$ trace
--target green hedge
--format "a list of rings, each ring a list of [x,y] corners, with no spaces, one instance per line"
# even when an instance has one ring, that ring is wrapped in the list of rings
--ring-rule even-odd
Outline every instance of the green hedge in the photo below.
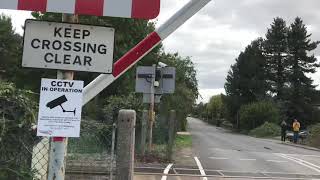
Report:
[[[320,148],[320,123],[313,125],[308,128],[310,134],[308,138],[308,144],[311,146],[315,147]]]
[[[265,122],[264,124],[259,127],[254,129],[249,132],[249,135],[257,137],[272,137],[279,136],[281,132],[281,127],[280,129],[279,125],[273,123]]]
[[[265,101],[260,101],[262,102],[258,102],[246,105],[241,106],[240,111],[240,129],[245,130],[251,130],[256,128],[262,125],[266,122],[274,123],[277,124],[280,120],[280,111],[279,109],[274,103]]]

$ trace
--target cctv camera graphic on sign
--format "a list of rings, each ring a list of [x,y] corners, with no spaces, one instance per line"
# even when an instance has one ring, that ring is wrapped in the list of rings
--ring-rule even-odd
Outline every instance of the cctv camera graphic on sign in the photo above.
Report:
[[[76,112],[76,107],[73,111],[65,110],[62,105],[62,104],[67,102],[68,100],[66,96],[64,95],[63,95],[59,97],[49,102],[48,102],[46,106],[51,109],[53,109],[57,107],[58,106],[60,106],[64,114],[65,113],[73,113],[75,116]]]

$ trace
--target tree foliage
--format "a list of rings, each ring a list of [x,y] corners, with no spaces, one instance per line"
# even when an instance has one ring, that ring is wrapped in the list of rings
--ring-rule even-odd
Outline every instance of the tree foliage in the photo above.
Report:
[[[265,122],[264,124],[254,129],[249,132],[249,135],[257,137],[273,137],[280,136],[281,134],[281,129],[279,125],[274,123]]]
[[[28,169],[30,167],[32,154],[31,153],[35,136],[35,133],[32,128],[36,120],[36,106],[34,101],[32,97],[33,95],[30,91],[26,91],[17,89],[13,84],[0,81],[0,163],[2,164],[0,167],[0,179],[13,179],[30,177],[31,178],[32,174],[30,168],[28,172]]]
[[[1,79],[12,81],[16,81],[18,77],[17,76],[18,73],[21,73],[19,68],[20,66],[21,49],[22,38],[19,34],[15,33],[11,22],[11,18],[7,17],[3,15],[0,15],[0,79],[3,78]]]
[[[212,124],[216,124],[219,125],[221,120],[226,118],[226,111],[225,102],[224,104],[223,98],[226,97],[222,94],[218,95],[216,95],[211,97],[209,101],[206,105],[206,109],[207,115],[206,115],[208,118],[208,122]]]
[[[266,60],[262,52],[262,45],[263,41],[261,38],[254,41],[246,48],[244,52],[241,52],[234,65],[232,65],[226,79],[225,88],[227,97],[223,98],[226,104],[230,114],[229,114],[232,119],[234,119],[238,112],[238,111],[242,104],[245,104],[265,99],[267,95],[269,85],[266,79],[267,74],[266,69]],[[232,122],[235,123],[235,121]]]
[[[305,124],[307,120],[311,120],[310,114],[312,114],[312,96],[315,92],[315,87],[311,78],[307,76],[307,74],[316,72],[316,68],[320,67],[318,62],[314,55],[310,55],[312,51],[316,49],[320,41],[314,42],[310,39],[311,35],[312,34],[308,34],[307,29],[300,17],[296,19],[291,25],[288,32],[288,70],[289,68],[288,77],[288,83],[290,87],[288,101],[288,116],[292,118],[297,118]]]
[[[287,39],[287,35],[288,29],[285,22],[282,18],[276,17],[267,32],[265,41],[264,42],[264,55],[267,61],[268,69],[268,76],[267,80],[271,83],[271,92],[275,93],[277,98],[281,100],[283,99],[286,79],[287,78],[286,73],[287,65],[286,67],[287,57],[287,46],[288,48]]]
[[[296,19],[288,28],[284,19],[277,17],[267,31],[265,39],[260,38],[247,47],[244,52],[241,52],[234,65],[232,65],[227,77],[225,85],[226,95],[224,100],[228,110],[229,119],[233,124],[237,123],[240,108],[248,104],[265,100],[274,100],[280,109],[283,119],[289,118],[290,121],[297,117],[304,127],[316,121],[318,113],[313,104],[318,103],[319,99],[315,97],[319,94],[315,88],[312,80],[308,75],[314,73],[316,69],[319,65],[314,55],[312,55],[312,51],[316,49],[319,42],[311,40],[311,34],[308,34],[307,29],[300,17]]]
[[[186,119],[187,115],[191,113],[196,100],[197,100],[199,94],[198,91],[198,82],[196,76],[196,72],[194,64],[189,57],[183,58],[177,53],[173,54],[162,54],[160,61],[165,63],[171,66],[176,67],[176,86],[175,93],[171,95],[165,95],[162,99],[162,106],[166,106],[163,111],[168,112],[171,110],[177,110],[177,118],[179,122],[179,126],[180,130],[186,130]]]
[[[258,127],[267,122],[278,124],[280,121],[280,112],[276,105],[272,102],[260,101],[261,102],[250,103],[252,104],[243,105],[240,109],[239,118],[240,116],[240,125],[241,129],[248,130],[250,130]]]

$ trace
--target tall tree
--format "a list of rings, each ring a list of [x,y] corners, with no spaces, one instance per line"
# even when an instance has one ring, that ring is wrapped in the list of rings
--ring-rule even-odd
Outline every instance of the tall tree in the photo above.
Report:
[[[225,107],[223,103],[223,98],[222,100],[223,95],[221,93],[220,95],[216,95],[211,97],[207,105],[208,107],[208,109],[212,119],[214,120],[218,119],[226,117],[225,116]]]
[[[268,89],[268,84],[265,79],[267,74],[266,69],[266,60],[263,55],[263,51],[262,47],[263,43],[263,39],[259,38],[251,43],[245,50],[244,52],[241,52],[234,65],[232,65],[227,77],[226,81],[225,86],[227,97],[224,98],[229,114],[234,121],[235,124],[235,117],[241,105],[257,101],[266,98]]]
[[[177,112],[177,118],[179,122],[181,130],[186,130],[186,118],[188,114],[191,114],[194,105],[197,99],[199,94],[198,89],[198,82],[196,76],[195,64],[191,61],[190,57],[183,58],[177,53],[173,54],[167,53],[161,53],[160,60],[168,65],[176,68],[176,86],[175,93],[171,95],[165,95],[162,97],[161,104],[167,107],[167,113],[171,109],[175,109]]]
[[[264,43],[264,54],[267,60],[268,68],[269,72],[268,79],[271,85],[271,92],[274,93],[279,100],[284,100],[284,94],[285,96],[284,89],[285,91],[286,73],[287,48],[287,34],[288,30],[285,21],[281,18],[277,17],[271,25],[271,26],[268,30],[266,35],[266,39]]]
[[[313,42],[311,39],[311,34],[308,34],[307,29],[301,18],[297,17],[291,25],[289,29],[288,36],[288,41],[289,59],[288,63],[289,73],[290,97],[290,106],[289,110],[288,115],[293,118],[310,119],[309,110],[312,106],[310,105],[311,101],[311,97],[315,90],[316,86],[312,85],[313,81],[311,78],[306,76],[306,74],[315,73],[317,67],[320,67],[314,55],[310,55],[312,51],[316,49],[320,41]]]
[[[0,80],[1,78],[8,81],[15,81],[16,79],[17,71],[19,70],[21,53],[22,48],[21,47],[22,39],[20,35],[16,33],[15,32],[12,25],[11,18],[1,15],[0,16]]]

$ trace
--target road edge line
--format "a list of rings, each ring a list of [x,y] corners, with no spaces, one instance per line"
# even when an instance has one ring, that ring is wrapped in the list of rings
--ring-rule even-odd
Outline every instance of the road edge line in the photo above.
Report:
[[[172,167],[173,165],[173,163],[169,164],[168,165],[165,169],[163,173],[163,174],[167,175]],[[161,180],[167,180],[167,176],[162,176]]]
[[[294,157],[287,155],[284,156],[289,157],[296,160],[306,164],[315,168],[319,169],[320,171],[320,166],[318,166],[305,160]]]
[[[296,163],[308,168],[318,172],[319,173],[320,173],[320,169],[314,167],[302,162],[292,158],[284,155],[285,154],[274,154],[276,155],[283,158],[296,162]]]
[[[198,158],[199,157],[194,157],[194,161],[195,160],[200,172],[202,176],[206,176],[206,174],[200,161]],[[202,180],[208,180],[207,177],[203,177]]]

